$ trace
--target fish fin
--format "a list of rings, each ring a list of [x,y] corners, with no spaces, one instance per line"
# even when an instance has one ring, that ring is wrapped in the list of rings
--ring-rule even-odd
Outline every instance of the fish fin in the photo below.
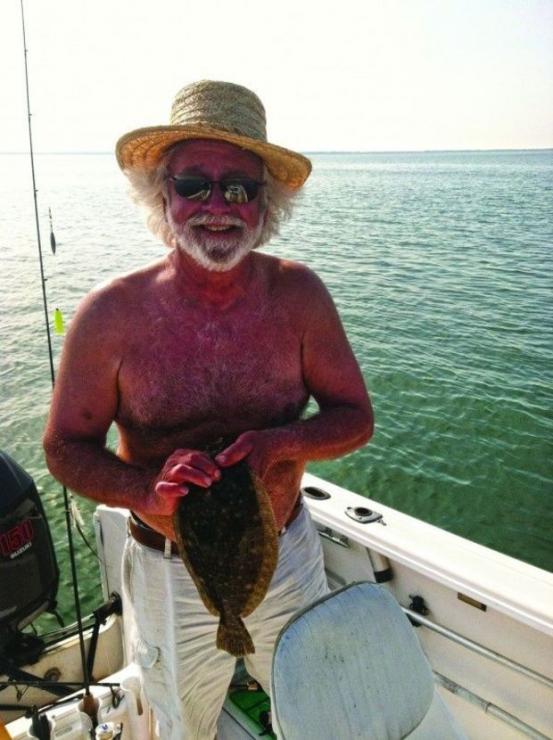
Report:
[[[246,654],[250,654],[256,652],[252,639],[241,618],[234,615],[223,617],[222,614],[217,632],[216,643],[217,648],[225,651],[236,657],[240,657]]]
[[[265,597],[278,562],[279,548],[277,529],[270,498],[260,478],[250,471],[251,477],[256,490],[260,516],[262,521],[265,538],[263,549],[263,557],[259,571],[256,585],[240,612],[241,616],[245,617],[252,613]]]

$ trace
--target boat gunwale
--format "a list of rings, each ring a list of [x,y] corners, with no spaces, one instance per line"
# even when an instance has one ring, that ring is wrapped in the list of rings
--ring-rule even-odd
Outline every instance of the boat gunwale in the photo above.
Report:
[[[463,593],[512,618],[553,637],[553,574],[403,513],[306,472],[301,487],[316,487],[330,494],[330,498],[323,500],[303,497],[316,523],[326,526],[360,544],[370,548],[450,589]],[[379,522],[364,524],[355,521],[346,515],[346,507],[362,505],[382,513],[385,526]],[[524,589],[520,585],[520,578],[526,579]],[[479,569],[470,565],[479,560]]]

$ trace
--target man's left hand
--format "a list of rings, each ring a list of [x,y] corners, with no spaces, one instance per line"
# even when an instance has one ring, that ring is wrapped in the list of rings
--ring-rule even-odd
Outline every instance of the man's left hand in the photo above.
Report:
[[[283,435],[275,430],[269,429],[265,430],[248,431],[241,434],[236,441],[216,456],[214,460],[222,468],[229,467],[246,458],[252,472],[260,478],[263,479],[270,467],[282,459],[284,450]]]

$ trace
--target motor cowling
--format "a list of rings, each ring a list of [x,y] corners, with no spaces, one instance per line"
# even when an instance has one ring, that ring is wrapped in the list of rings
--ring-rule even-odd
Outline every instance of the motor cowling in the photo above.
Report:
[[[42,504],[33,479],[5,452],[0,451],[0,651],[14,636],[43,612],[55,610],[59,581],[59,573],[51,535]]]

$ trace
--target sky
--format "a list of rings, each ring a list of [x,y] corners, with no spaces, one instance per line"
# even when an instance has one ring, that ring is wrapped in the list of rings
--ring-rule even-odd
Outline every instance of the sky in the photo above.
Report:
[[[439,149],[553,148],[553,0],[277,0],[48,0],[25,0],[25,10],[34,146],[36,152],[81,151],[112,151],[119,136],[134,128],[168,123],[171,101],[180,87],[199,79],[226,79],[250,87],[262,98],[267,112],[269,141],[301,151],[405,151]],[[24,151],[28,148],[20,0],[0,0],[0,151]]]

